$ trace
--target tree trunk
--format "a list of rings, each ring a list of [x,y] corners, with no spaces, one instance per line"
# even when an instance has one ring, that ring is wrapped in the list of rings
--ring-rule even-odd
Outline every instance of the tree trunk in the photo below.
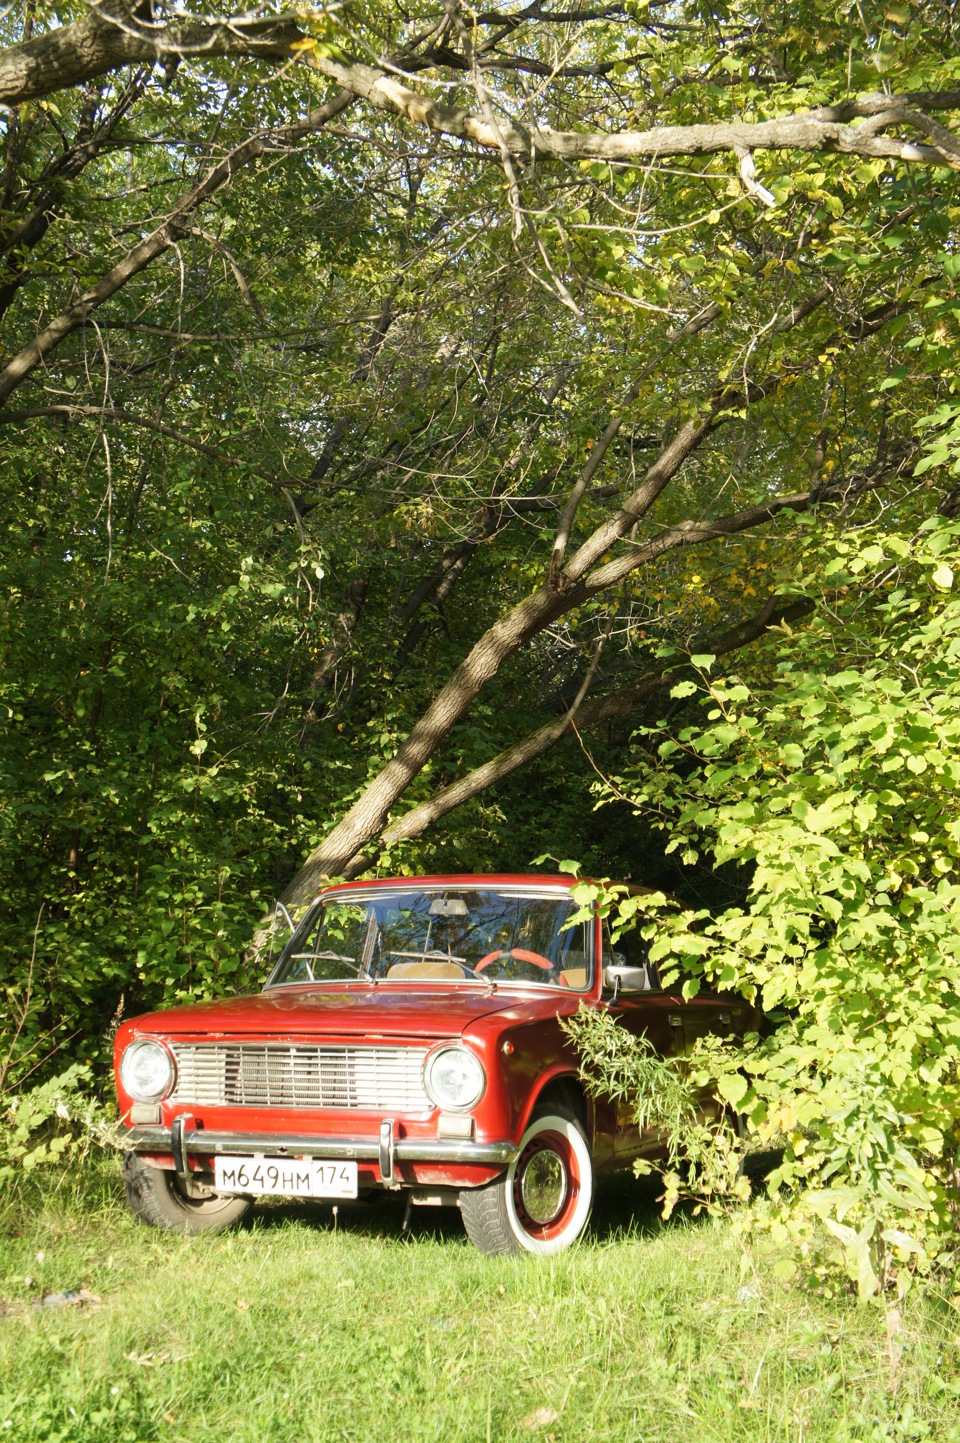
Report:
[[[860,475],[839,479],[818,495],[808,492],[778,497],[713,522],[683,523],[666,531],[653,542],[601,567],[578,584],[568,580],[562,591],[545,584],[497,622],[481,638],[411,732],[397,754],[376,777],[353,808],[306,861],[280,899],[287,905],[302,905],[311,899],[327,877],[355,875],[364,868],[364,849],[378,836],[393,841],[420,833],[435,820],[551,745],[568,729],[569,715],[536,734],[545,744],[530,751],[531,738],[511,749],[463,780],[424,804],[423,824],[412,831],[414,812],[385,831],[389,811],[470,705],[483,686],[496,675],[505,660],[534,634],[587,597],[620,581],[628,572],[676,547],[704,543],[766,524],[783,510],[806,512],[816,505],[845,500],[875,488],[912,465],[917,446],[913,443],[893,451],[883,463]],[[708,421],[687,424],[689,455],[709,426]],[[653,473],[662,466],[666,452],[651,469],[635,496],[652,490]],[[739,632],[748,641],[757,619],[727,633],[732,645]],[[620,513],[625,531],[632,526],[633,506],[628,502]],[[597,721],[605,719],[609,697],[593,704]],[[593,549],[588,541],[571,559],[571,566]],[[671,445],[673,464],[677,470],[685,458]],[[450,801],[433,812],[440,795]],[[670,479],[661,472],[661,490]]]
[[[643,701],[693,671],[686,657],[638,679],[631,685],[556,718],[408,812],[384,829],[381,846],[386,847],[417,837],[451,811],[545,753],[573,728],[589,730],[610,719],[630,715]],[[813,609],[813,603],[802,597],[791,601],[775,595],[759,613],[715,638],[704,637],[690,644],[692,655],[702,650],[717,656],[731,653],[759,638],[770,627],[800,619]],[[354,876],[371,864],[370,856],[353,859],[347,871]]]
[[[285,904],[299,905],[314,895],[323,878],[342,874],[355,856],[381,833],[393,806],[459,720],[464,716],[481,689],[498,673],[504,662],[532,637],[595,590],[579,580],[595,550],[590,546],[602,532],[605,542],[600,553],[632,529],[711,428],[714,416],[710,415],[687,422],[658,457],[629,501],[570,560],[571,575],[566,569],[552,582],[548,581],[495,622],[478,641],[414,727],[394,758],[384,767],[350,811],[307,860],[281,898]]]
[[[344,874],[354,860],[385,828],[391,809],[505,661],[529,639],[578,604],[622,581],[632,571],[676,546],[701,543],[763,524],[783,509],[804,510],[826,494],[779,497],[717,521],[683,522],[607,561],[602,559],[633,530],[706,437],[730,418],[778,391],[783,375],[776,370],[757,380],[745,376],[742,391],[722,384],[706,398],[699,414],[687,420],[656,458],[631,496],[577,548],[561,569],[548,571],[546,582],[495,622],[475,645],[411,731],[393,759],[378,774],[344,818],[309,857],[281,897],[285,904],[300,905],[314,895],[325,878]],[[879,305],[865,316],[856,316],[833,339],[840,345],[858,345],[916,302],[898,299]],[[778,322],[774,333],[780,335],[797,327],[828,299],[829,291],[824,286],[810,295]],[[817,362],[822,344],[794,370],[794,374]],[[607,424],[603,437],[615,435],[616,417]],[[583,494],[583,472],[570,495]],[[638,392],[635,380],[626,392],[631,399]],[[572,518],[572,508],[567,507],[561,524]],[[895,468],[877,468],[885,474]]]
[[[479,640],[413,728],[393,759],[384,767],[351,810],[307,860],[281,898],[286,905],[300,905],[313,896],[324,877],[342,874],[354,856],[382,831],[392,807],[474,701],[481,689],[496,675],[510,655],[573,604],[567,595],[543,586],[502,617]]]

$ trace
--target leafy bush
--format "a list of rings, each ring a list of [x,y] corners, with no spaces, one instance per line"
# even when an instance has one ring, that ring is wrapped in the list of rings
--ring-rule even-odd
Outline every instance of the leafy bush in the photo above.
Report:
[[[747,902],[715,917],[607,888],[600,894],[617,927],[641,924],[668,982],[694,996],[703,978],[757,1000],[780,1024],[753,1048],[731,1053],[717,1068],[717,1092],[745,1115],[759,1140],[784,1144],[784,1159],[770,1180],[770,1199],[745,1224],[794,1249],[786,1274],[803,1258],[822,1276],[846,1272],[864,1298],[953,1261],[960,1194],[956,1163],[960,1141],[960,655],[960,599],[952,588],[960,567],[960,528],[937,518],[912,536],[858,532],[837,538],[815,577],[826,593],[819,620],[799,635],[783,630],[766,677],[710,681],[711,658],[702,658],[701,684],[685,680],[672,694],[697,709],[694,721],[666,741],[657,728],[643,728],[637,738],[647,749],[627,774],[611,779],[600,799],[629,794],[638,810],[669,833],[669,847],[686,861],[736,862],[751,869]]]
[[[748,1200],[751,1186],[742,1170],[743,1142],[735,1117],[719,1098],[716,1118],[705,1116],[701,1104],[705,1086],[713,1080],[717,1071],[708,1043],[692,1067],[682,1058],[660,1056],[646,1037],[624,1032],[609,1013],[581,1007],[576,1015],[560,1023],[579,1053],[582,1077],[590,1095],[630,1100],[638,1128],[659,1131],[665,1148],[665,1162],[658,1164],[640,1158],[633,1165],[637,1176],[659,1171],[666,1189],[661,1199],[663,1216],[669,1218],[680,1199],[693,1200],[695,1214],[703,1210],[715,1215],[732,1199]]]
[[[103,1107],[91,1097],[92,1081],[90,1069],[82,1064],[74,1064],[59,1074],[32,1087],[0,1094],[0,1190],[24,1172],[46,1164],[60,1164],[82,1158],[93,1145],[103,1146],[116,1145],[115,1130]]]

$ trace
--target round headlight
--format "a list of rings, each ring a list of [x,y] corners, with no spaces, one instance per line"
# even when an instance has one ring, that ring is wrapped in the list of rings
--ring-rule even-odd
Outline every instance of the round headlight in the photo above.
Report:
[[[168,1051],[159,1043],[147,1040],[133,1042],[124,1052],[120,1064],[120,1077],[124,1090],[137,1102],[151,1102],[158,1101],[171,1090],[174,1079],[174,1063]]]
[[[454,1045],[439,1049],[428,1056],[424,1070],[424,1086],[431,1101],[443,1110],[458,1111],[469,1109],[479,1100],[483,1093],[486,1079],[482,1065],[476,1056],[466,1048]]]

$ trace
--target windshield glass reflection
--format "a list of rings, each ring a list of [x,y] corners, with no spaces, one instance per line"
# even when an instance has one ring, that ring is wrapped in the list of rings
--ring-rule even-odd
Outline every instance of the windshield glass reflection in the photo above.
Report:
[[[592,977],[585,925],[563,928],[577,908],[568,896],[523,890],[438,889],[357,893],[320,902],[306,914],[284,951],[269,986],[348,980],[508,983],[587,990]]]

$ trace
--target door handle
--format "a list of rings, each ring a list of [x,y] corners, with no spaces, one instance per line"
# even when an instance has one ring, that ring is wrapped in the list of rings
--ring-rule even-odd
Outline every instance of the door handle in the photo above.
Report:
[[[670,1014],[667,1019],[670,1026],[676,1028],[682,1027],[682,1018],[680,1015]]]
[[[730,1025],[731,1021],[731,1016],[729,1012],[722,1012],[718,1014],[718,1022],[722,1025]]]

